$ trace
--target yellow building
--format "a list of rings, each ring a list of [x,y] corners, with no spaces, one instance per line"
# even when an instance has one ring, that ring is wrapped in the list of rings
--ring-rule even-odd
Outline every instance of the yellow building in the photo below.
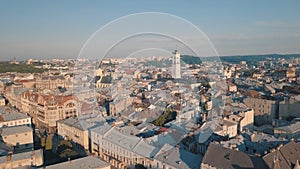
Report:
[[[17,126],[13,127],[1,128],[1,133],[3,141],[4,142],[9,145],[14,147],[14,148],[19,150],[28,149],[32,149],[33,147],[33,133],[32,128],[31,128],[27,126]]]
[[[60,136],[67,140],[70,140],[82,146],[87,151],[89,148],[89,143],[88,130],[85,130],[81,125],[79,120],[75,117],[74,118],[70,118],[58,121],[57,124],[57,131]]]

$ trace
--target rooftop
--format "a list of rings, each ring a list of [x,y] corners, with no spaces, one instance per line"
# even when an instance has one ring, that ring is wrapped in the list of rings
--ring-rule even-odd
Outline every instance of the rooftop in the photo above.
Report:
[[[87,130],[92,127],[97,125],[102,124],[104,123],[104,119],[101,118],[101,117],[94,114],[91,114],[87,115],[79,117],[72,117],[58,121],[58,123],[64,124],[68,126],[76,128],[83,131],[86,130]]]
[[[260,158],[258,157],[250,156],[245,153],[227,148],[221,146],[213,143],[211,143],[208,148],[206,153],[204,157],[202,163],[211,166],[218,168],[230,169],[241,168],[259,168],[261,169],[268,168],[264,161]]]
[[[0,114],[0,122],[4,122],[18,120],[23,119],[30,118],[30,117],[24,114],[17,112],[7,112],[9,113],[4,113]]]
[[[104,140],[128,150],[129,150],[138,154],[146,157],[153,158],[156,152],[157,152],[157,148],[156,147],[151,145],[146,142],[141,138],[128,134],[126,134],[120,131],[120,129],[116,127],[112,127],[108,125],[103,125],[92,129],[92,132],[102,135]]]
[[[33,131],[32,128],[31,128],[27,126],[15,126],[13,127],[2,128],[1,131],[2,131],[1,134],[3,136],[12,135],[22,133],[32,132]]]
[[[27,160],[31,159],[33,154],[37,157],[42,157],[42,149],[38,150],[37,150],[25,152],[16,154],[12,154],[11,157],[11,161],[17,161],[24,160],[29,159]],[[6,156],[2,156],[1,158],[0,156],[0,164],[5,163],[6,161]]]
[[[69,161],[52,165],[45,167],[47,169],[85,169],[100,168],[104,168],[109,166],[111,165],[100,159],[92,156],[88,156],[86,157],[85,157]]]
[[[201,161],[203,157],[189,152],[181,148],[177,147],[173,147],[167,144],[161,149],[161,150],[155,157],[155,159],[166,163],[169,165],[175,167],[173,168],[187,169],[191,168],[196,169],[200,168]]]
[[[284,126],[276,128],[278,130],[282,130],[286,131],[290,133],[294,133],[300,131],[300,121],[298,122],[296,122],[291,124],[287,126]]]
[[[292,168],[296,163],[298,159],[299,162],[300,158],[300,144],[299,142],[297,143],[293,141],[290,142],[277,148],[278,149],[264,156],[263,158],[268,166],[271,168],[277,161],[278,164],[276,165],[278,165],[282,168]]]

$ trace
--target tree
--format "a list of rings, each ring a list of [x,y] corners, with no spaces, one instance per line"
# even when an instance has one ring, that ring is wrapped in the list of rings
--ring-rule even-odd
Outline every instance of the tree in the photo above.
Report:
[[[165,111],[164,112],[164,113],[152,122],[154,125],[159,126],[164,126],[164,124],[165,124],[175,119],[176,119],[177,113],[178,112],[168,109]]]
[[[80,155],[73,149],[71,142],[67,140],[64,140],[60,141],[60,142],[58,146],[57,152],[60,157],[63,158],[67,158],[76,156]]]
[[[143,165],[141,164],[136,164],[135,167],[135,169],[146,169],[148,168]]]
[[[52,148],[52,137],[48,136],[47,136],[45,149],[47,150],[51,150]]]
[[[62,158],[66,158],[73,157],[79,155],[75,150],[68,148],[59,153],[59,156]]]

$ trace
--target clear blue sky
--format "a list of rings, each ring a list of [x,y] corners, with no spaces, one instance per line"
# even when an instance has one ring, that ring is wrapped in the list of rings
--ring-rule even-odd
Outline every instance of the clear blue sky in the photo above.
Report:
[[[14,57],[14,56],[20,60],[30,58],[76,58],[81,48],[87,39],[99,28],[109,22],[122,16],[139,12],[158,12],[169,13],[187,19],[201,29],[211,40],[221,55],[259,54],[272,53],[300,53],[300,1],[294,0],[286,1],[272,0],[274,1],[260,0],[198,1],[159,0],[149,1],[141,0],[115,1],[54,0],[43,1],[37,0],[0,0],[0,54],[1,60],[8,60]]]

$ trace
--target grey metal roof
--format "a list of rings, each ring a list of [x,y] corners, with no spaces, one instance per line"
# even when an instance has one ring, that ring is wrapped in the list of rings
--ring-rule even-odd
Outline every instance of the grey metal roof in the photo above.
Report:
[[[5,122],[10,121],[25,119],[30,118],[30,117],[24,114],[17,112],[12,112],[8,113],[4,113],[0,114],[0,117],[1,115],[0,120],[1,118],[2,117]]]
[[[287,126],[284,126],[276,128],[278,130],[283,130],[288,132],[289,133],[295,133],[300,131],[300,122],[297,122],[293,123]]]
[[[98,127],[91,129],[91,131],[100,135],[102,135],[104,140],[111,143],[128,150],[136,153],[142,156],[150,158],[153,158],[155,154],[158,150],[156,147],[151,145],[147,143],[141,138],[127,134],[121,132],[119,128],[108,126],[110,125],[103,125]]]
[[[90,130],[92,131],[90,132],[93,132],[98,134],[102,136],[112,128],[111,126],[106,124],[107,125],[102,125],[94,128]]]
[[[32,128],[31,128],[27,126],[15,126],[13,127],[2,128],[1,131],[1,135],[4,136],[16,134],[31,132],[33,131]]]
[[[59,123],[72,127],[76,128],[83,131],[88,130],[90,128],[104,123],[104,119],[100,116],[96,114],[91,114],[87,115],[79,117],[72,117],[58,121],[58,123]]]
[[[170,146],[166,145],[168,146],[164,146],[160,152],[155,156],[155,159],[165,163],[175,168],[182,169],[199,169],[200,167],[201,162],[202,158],[200,155],[197,155],[187,151],[182,148],[174,147]]]
[[[44,167],[47,169],[80,169],[97,168],[102,168],[110,166],[108,163],[98,158],[92,156],[89,156],[85,157],[69,161],[52,165]]]
[[[12,154],[11,157],[11,161],[15,161],[26,160],[26,159],[30,160],[33,154],[37,157],[42,157],[42,151],[41,149],[39,150],[34,150],[34,153],[31,151],[20,153],[16,154]],[[2,156],[1,158],[0,156],[0,164],[3,163],[7,162],[6,161],[6,156]]]

